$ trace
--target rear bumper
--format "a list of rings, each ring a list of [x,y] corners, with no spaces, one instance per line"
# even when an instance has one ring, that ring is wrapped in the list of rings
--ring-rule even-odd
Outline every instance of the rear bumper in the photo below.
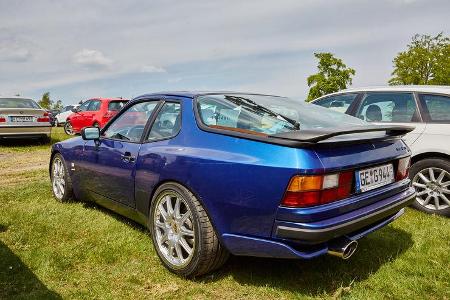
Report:
[[[274,233],[274,237],[281,239],[286,239],[300,241],[309,244],[317,244],[352,233],[371,225],[396,214],[404,207],[410,205],[414,200],[415,196],[415,192],[414,188],[410,187],[405,190],[395,195],[356,210],[331,218],[315,222],[303,223],[296,223],[280,221],[276,221]]]
[[[33,137],[46,136],[50,136],[51,134],[51,130],[52,128],[50,124],[43,126],[0,126],[0,137],[3,138],[15,138],[13,137],[20,138]]]

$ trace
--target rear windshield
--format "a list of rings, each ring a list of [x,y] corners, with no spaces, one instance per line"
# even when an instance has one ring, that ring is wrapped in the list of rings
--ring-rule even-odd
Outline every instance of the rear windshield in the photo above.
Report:
[[[8,98],[0,98],[0,108],[27,108],[40,109],[40,106],[34,101],[30,99],[26,99]]]
[[[331,128],[364,125],[368,123],[357,118],[312,104],[283,97],[240,94],[218,94],[216,95],[206,95],[197,97],[197,108],[202,123],[208,127],[247,133],[260,134],[268,135],[297,130],[319,128]]]
[[[122,109],[128,101],[111,101],[108,106],[108,110],[111,111],[118,111]]]

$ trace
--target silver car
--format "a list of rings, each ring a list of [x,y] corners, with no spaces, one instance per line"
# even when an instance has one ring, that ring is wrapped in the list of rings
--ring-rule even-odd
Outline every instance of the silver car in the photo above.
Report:
[[[355,116],[367,121],[379,124],[394,124],[415,126],[415,130],[405,136],[405,141],[412,151],[412,166],[410,170],[410,176],[417,191],[417,196],[413,206],[423,211],[441,215],[450,216],[450,86],[390,86],[388,87],[381,87],[350,89],[327,95],[313,101],[312,103]]]
[[[51,126],[48,112],[43,109],[32,99],[17,97],[0,97],[0,139],[11,138],[38,138],[44,141],[49,141],[51,134]]]

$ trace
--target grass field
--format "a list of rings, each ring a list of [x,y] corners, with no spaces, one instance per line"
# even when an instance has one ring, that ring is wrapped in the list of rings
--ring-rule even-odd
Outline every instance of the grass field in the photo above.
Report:
[[[232,257],[224,267],[215,273],[193,280],[187,280],[171,274],[161,265],[153,248],[146,229],[113,213],[94,205],[81,202],[62,204],[52,198],[47,168],[49,155],[49,145],[23,143],[18,146],[9,143],[0,145],[0,299],[71,299],[140,299],[144,298],[193,299],[261,299],[270,298],[283,299],[324,298],[371,299],[450,299],[450,219],[428,215],[409,209],[404,216],[392,224],[360,241],[360,248],[348,262],[332,257],[323,257],[309,261],[297,261],[240,257]],[[60,127],[53,133],[53,142],[65,138]]]

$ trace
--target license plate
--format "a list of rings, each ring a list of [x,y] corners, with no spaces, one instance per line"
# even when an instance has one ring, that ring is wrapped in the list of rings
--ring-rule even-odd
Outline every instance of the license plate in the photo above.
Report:
[[[33,122],[34,120],[35,119],[31,116],[21,116],[17,117],[11,117],[11,121],[14,122]]]
[[[377,188],[393,182],[394,182],[394,171],[392,163],[384,165],[357,171],[355,175],[356,177],[356,188],[358,192],[363,192]]]

